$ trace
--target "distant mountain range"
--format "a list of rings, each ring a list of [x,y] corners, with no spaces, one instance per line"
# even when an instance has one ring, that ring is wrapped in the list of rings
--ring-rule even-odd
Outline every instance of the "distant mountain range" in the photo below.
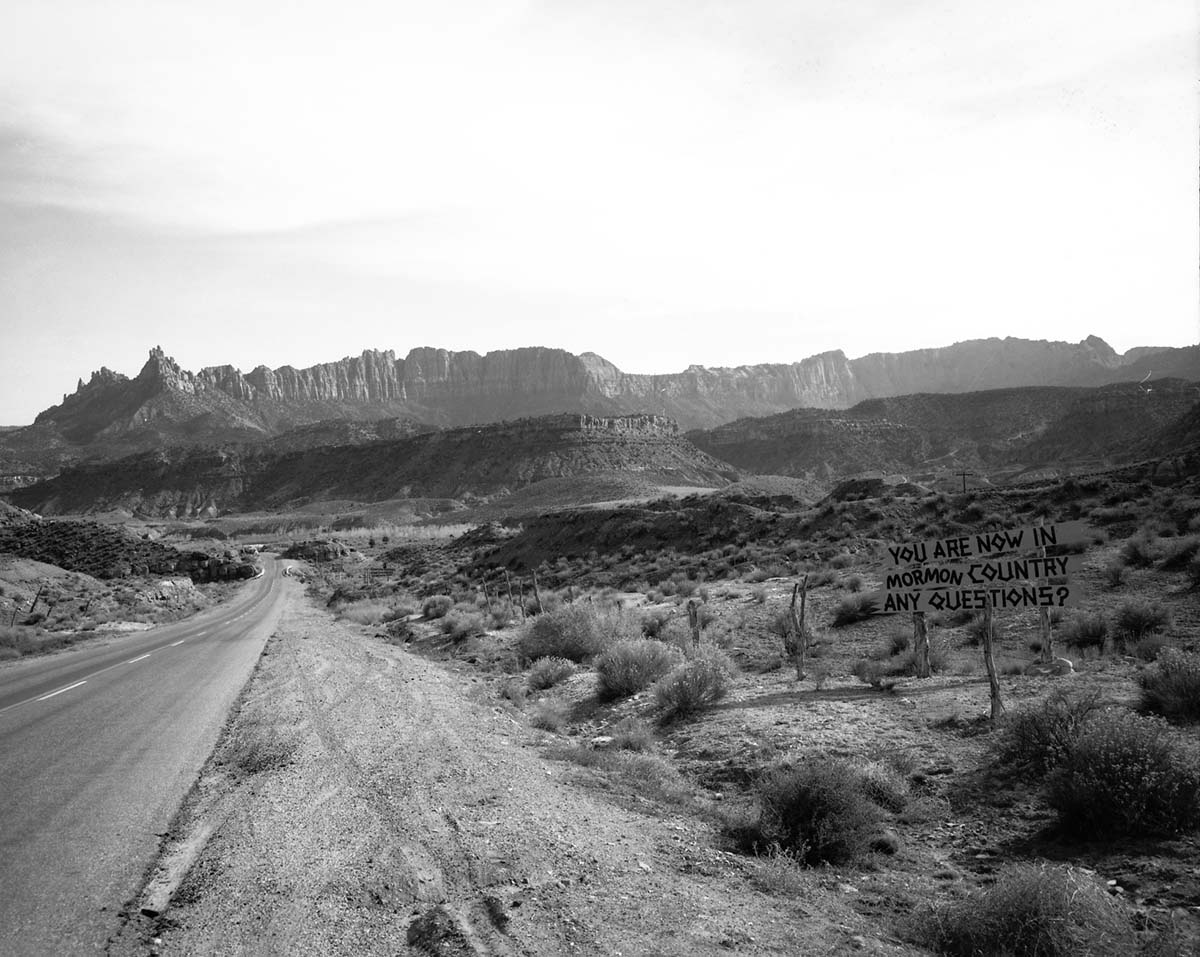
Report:
[[[667,375],[629,375],[595,353],[576,355],[552,348],[525,348],[481,354],[421,348],[399,359],[391,351],[374,351],[305,369],[259,367],[245,374],[230,366],[209,367],[192,374],[156,347],[136,378],[102,368],[29,426],[0,430],[0,471],[18,485],[85,458],[109,458],[167,446],[277,441],[292,450],[328,444],[342,432],[353,442],[395,437],[433,428],[455,427],[564,412],[609,416],[643,413],[670,416],[686,429],[709,429],[747,416],[764,416],[799,408],[846,409],[868,399],[920,393],[953,393],[1024,386],[1095,386],[1153,376],[1200,380],[1200,347],[1133,349],[1121,356],[1098,337],[1073,343],[994,338],[896,354],[877,353],[851,360],[838,350],[794,362],[712,369],[696,366]],[[377,426],[347,425],[388,419]]]

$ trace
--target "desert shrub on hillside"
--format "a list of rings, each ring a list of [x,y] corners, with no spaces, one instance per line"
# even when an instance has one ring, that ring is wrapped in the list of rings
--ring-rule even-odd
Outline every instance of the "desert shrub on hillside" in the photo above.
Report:
[[[1159,653],[1156,664],[1142,672],[1137,678],[1141,689],[1141,708],[1146,711],[1157,713],[1172,721],[1183,722],[1200,722],[1200,654],[1183,652],[1177,649],[1166,648]]]
[[[365,598],[350,602],[338,608],[337,613],[340,618],[362,625],[372,625],[393,620],[411,613],[412,609],[411,605],[390,600]]]
[[[1159,564],[1159,569],[1171,571],[1184,571],[1192,561],[1200,552],[1200,535],[1191,534],[1165,544]]]
[[[671,616],[671,612],[664,609],[658,609],[644,613],[641,619],[640,626],[642,635],[647,638],[659,638]]]
[[[706,650],[695,658],[676,667],[659,681],[655,690],[656,703],[660,710],[662,720],[666,722],[694,714],[716,703],[728,693],[733,671],[732,663],[723,653],[713,650]]]
[[[1094,647],[1098,650],[1102,650],[1108,634],[1108,623],[1101,614],[1084,612],[1073,616],[1064,623],[1060,630],[1060,637],[1067,645],[1083,650]]]
[[[673,647],[658,641],[640,638],[620,641],[613,644],[596,659],[595,665],[599,678],[598,693],[601,700],[610,700],[630,696],[644,689],[672,668],[678,659],[678,652]]]
[[[764,775],[755,787],[759,813],[755,837],[763,849],[776,846],[804,864],[839,864],[852,862],[865,855],[878,835],[884,816],[879,806],[868,795],[860,769],[847,759],[818,756],[793,766],[778,768]]]
[[[1138,951],[1138,940],[1123,908],[1092,875],[1068,867],[1013,863],[1001,871],[994,885],[976,891],[962,900],[928,910],[917,919],[914,937],[937,953],[959,957],[1026,955],[1033,957],[1126,957]]]
[[[1178,735],[1162,718],[1144,717],[1124,710],[1108,709],[1089,716],[1059,767],[1047,778],[1047,798],[1066,828],[1083,833],[1117,835],[1171,834],[1194,831],[1200,824],[1200,751],[1196,744]]]
[[[1058,690],[1037,705],[1012,712],[1006,717],[996,744],[998,763],[1015,771],[1040,777],[1062,764],[1071,752],[1087,720],[1102,709],[1098,692],[1078,694]]]
[[[623,719],[610,729],[610,733],[613,738],[612,746],[619,750],[637,751],[639,752],[648,750],[652,747],[654,740],[654,732],[644,721],[632,716]]]
[[[1114,589],[1119,587],[1127,582],[1129,569],[1125,562],[1118,557],[1113,559],[1103,570],[1103,580],[1107,587]]]
[[[565,703],[558,701],[541,701],[530,712],[529,719],[530,725],[536,728],[556,732],[560,731],[567,722],[569,710]]]
[[[1121,559],[1126,565],[1137,568],[1150,567],[1158,561],[1163,550],[1157,536],[1149,531],[1143,530],[1130,537],[1121,547],[1118,553]]]
[[[834,609],[832,623],[833,627],[842,627],[865,620],[875,613],[876,607],[875,602],[864,594],[859,593],[850,595],[838,602]]]
[[[472,636],[482,634],[485,629],[485,620],[483,614],[464,608],[453,608],[441,618],[440,625],[441,632],[457,642]]]
[[[1172,619],[1170,610],[1143,600],[1126,601],[1119,607],[1114,619],[1114,631],[1125,642],[1135,642],[1150,634],[1164,629],[1170,626]]]
[[[1140,660],[1148,663],[1156,661],[1163,650],[1168,647],[1168,640],[1163,634],[1153,633],[1140,639],[1127,647],[1127,653]]]
[[[423,601],[422,608],[422,612],[423,616],[429,619],[435,619],[443,617],[449,612],[454,605],[454,600],[448,595],[433,595]]]
[[[560,683],[573,675],[576,669],[575,664],[566,658],[549,656],[540,658],[533,662],[527,680],[528,685],[531,690],[545,690]]]
[[[614,612],[603,611],[590,604],[578,603],[564,606],[537,617],[527,624],[517,643],[517,652],[524,661],[550,656],[565,658],[575,662],[582,662],[600,654],[611,642],[627,637],[634,637],[639,629],[636,622],[630,617]]]

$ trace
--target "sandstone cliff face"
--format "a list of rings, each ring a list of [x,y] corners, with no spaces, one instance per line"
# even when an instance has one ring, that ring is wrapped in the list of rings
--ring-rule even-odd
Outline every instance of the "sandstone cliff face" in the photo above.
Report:
[[[419,347],[400,359],[391,351],[373,351],[304,369],[259,367],[245,374],[227,364],[189,373],[156,346],[136,379],[102,369],[61,403],[36,417],[37,439],[18,430],[0,436],[0,466],[8,462],[14,471],[51,467],[73,455],[57,446],[79,447],[73,456],[117,455],[164,444],[266,440],[288,430],[331,419],[366,420],[405,417],[440,427],[463,426],[567,411],[609,417],[645,413],[672,417],[686,429],[707,428],[748,416],[764,416],[799,407],[843,409],[870,398],[919,393],[949,393],[1030,385],[1093,385],[1139,377],[1156,368],[1184,378],[1200,379],[1200,348],[1131,350],[1124,358],[1094,336],[1078,344],[1010,339],[973,340],[943,348],[849,359],[838,350],[795,362],[724,368],[691,367],[677,374],[629,375],[593,352],[577,356],[562,350],[534,347],[480,354]],[[29,448],[56,448],[42,463],[31,460]]]

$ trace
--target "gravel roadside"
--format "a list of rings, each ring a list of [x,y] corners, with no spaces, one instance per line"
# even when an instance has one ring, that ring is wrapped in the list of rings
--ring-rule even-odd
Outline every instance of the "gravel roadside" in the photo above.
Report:
[[[746,860],[716,849],[709,824],[668,809],[640,813],[571,782],[572,766],[542,759],[535,746],[538,734],[486,699],[482,686],[335,619],[295,590],[228,730],[165,845],[162,870],[175,872],[172,898],[155,917],[136,917],[108,950],[113,954],[556,954],[911,953],[864,937],[863,918],[834,896],[796,901],[754,889]]]

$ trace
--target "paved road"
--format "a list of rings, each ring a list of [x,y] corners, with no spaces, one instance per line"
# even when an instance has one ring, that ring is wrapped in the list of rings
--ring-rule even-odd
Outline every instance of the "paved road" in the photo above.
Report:
[[[144,873],[156,856],[159,840],[214,745],[229,710],[248,677],[275,623],[289,585],[275,562],[267,558],[265,575],[242,586],[232,600],[183,622],[117,638],[100,647],[82,647],[60,654],[0,667],[0,955],[99,954],[119,923],[118,911],[139,889]]]

